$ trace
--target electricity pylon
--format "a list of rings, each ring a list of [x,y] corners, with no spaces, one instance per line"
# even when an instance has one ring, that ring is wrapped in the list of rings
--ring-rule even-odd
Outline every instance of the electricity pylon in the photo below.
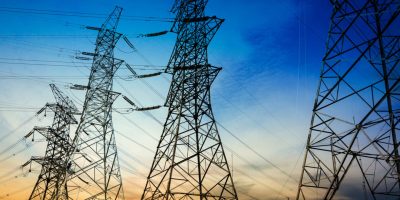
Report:
[[[147,180],[142,199],[238,199],[237,195],[212,111],[210,97],[210,88],[212,83],[221,69],[208,64],[207,49],[209,43],[224,20],[218,18],[205,16],[204,11],[207,0],[176,0],[172,10],[177,15],[171,31],[177,33],[177,41],[168,65],[166,71],[173,76],[166,103],[169,108],[168,114],[152,165]]]
[[[398,199],[400,195],[399,174],[400,170],[399,149],[399,130],[400,92],[399,88],[400,76],[400,0],[330,0],[333,8],[326,53],[323,59],[323,65],[308,136],[305,157],[296,199],[331,199],[335,197],[342,197],[341,189],[347,184],[358,185],[365,183],[368,199]]]
[[[113,79],[115,73],[123,61],[118,59],[114,58],[114,48],[121,35],[115,31],[121,14],[122,8],[117,6],[100,28],[88,27],[89,29],[98,30],[98,35],[96,41],[95,53],[85,53],[83,54],[93,56],[93,62],[91,70],[81,117],[74,139],[74,149],[72,153],[72,167],[68,180],[68,188],[69,196],[74,199],[101,199],[105,200],[114,199],[124,199],[121,176],[112,121],[112,104],[120,94],[112,91]]]
[[[47,104],[37,113],[39,114],[48,109],[54,112],[54,119],[51,127],[36,127],[25,137],[28,137],[36,132],[41,133],[48,143],[46,149],[45,157],[33,157],[26,163],[23,166],[27,165],[34,161],[40,164],[42,167],[41,171],[29,199],[44,200],[55,200],[59,199],[68,200],[68,195],[66,191],[65,179],[68,168],[68,159],[67,154],[72,148],[72,141],[69,134],[71,124],[77,124],[77,121],[74,116],[78,114],[78,110],[72,101],[59,90],[54,84],[49,84],[57,103]]]

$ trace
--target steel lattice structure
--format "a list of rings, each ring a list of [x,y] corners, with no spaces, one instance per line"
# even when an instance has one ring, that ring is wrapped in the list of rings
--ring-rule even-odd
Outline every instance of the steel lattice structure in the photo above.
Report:
[[[172,81],[166,103],[169,108],[168,115],[164,127],[142,197],[142,199],[238,199],[227,161],[216,125],[211,106],[210,95],[210,88],[212,83],[221,69],[208,64],[207,51],[208,45],[224,20],[213,17],[206,17],[204,11],[207,0],[177,0],[172,10],[177,15],[171,31],[177,33],[177,41],[168,65],[166,72],[173,75]]]
[[[30,162],[34,161],[42,165],[42,168],[37,181],[29,198],[29,199],[48,200],[62,199],[67,200],[68,198],[66,191],[65,179],[67,174],[68,166],[68,159],[67,154],[72,148],[72,141],[69,134],[70,130],[70,125],[78,123],[74,116],[74,115],[79,114],[77,109],[73,102],[58,89],[54,84],[50,84],[54,96],[56,100],[56,103],[48,104],[37,113],[40,113],[48,109],[54,112],[54,119],[51,127],[35,127],[27,136],[34,134],[34,132],[38,132],[45,138],[48,143],[46,148],[45,157],[33,157],[24,165],[28,165]]]
[[[113,79],[115,73],[123,61],[114,58],[114,48],[121,35],[115,31],[121,14],[122,8],[116,7],[101,28],[96,28],[90,27],[90,29],[98,30],[95,52],[85,54],[93,56],[93,62],[92,66],[81,118],[73,141],[76,148],[71,152],[72,156],[72,168],[68,180],[68,191],[71,198],[78,199],[101,199],[105,200],[114,199],[124,199],[122,186],[122,182],[112,121],[112,104],[120,94],[112,91]]]
[[[306,154],[304,161],[298,192],[297,199],[332,199],[341,195],[340,190],[345,184],[364,185],[365,196],[369,199],[398,199],[400,195],[399,174],[400,170],[399,151],[399,126],[400,92],[399,88],[400,76],[400,0],[330,0],[333,8],[326,53],[323,59],[323,65],[312,117],[310,130],[307,141]]]

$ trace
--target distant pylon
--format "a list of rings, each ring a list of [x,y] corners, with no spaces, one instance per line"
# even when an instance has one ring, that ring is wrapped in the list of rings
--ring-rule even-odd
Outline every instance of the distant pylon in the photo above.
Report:
[[[112,104],[120,94],[112,91],[113,79],[115,73],[123,61],[114,58],[114,48],[121,35],[115,31],[121,14],[122,8],[116,7],[109,17],[100,28],[88,27],[88,29],[97,30],[98,34],[96,41],[95,53],[82,53],[85,55],[93,56],[93,62],[92,66],[81,118],[73,141],[75,149],[72,153],[72,167],[68,179],[68,190],[70,198],[77,199],[96,199],[109,200],[124,199],[120,169],[117,153],[117,149],[112,121]]]
[[[213,114],[210,99],[210,87],[221,68],[208,65],[207,50],[208,45],[222,23],[222,19],[205,16],[204,11],[207,0],[176,0],[172,11],[177,14],[171,31],[177,33],[177,41],[168,65],[166,72],[171,73],[173,77],[166,103],[169,109],[165,124],[147,180],[142,199],[238,199],[237,195]]]
[[[399,175],[400,169],[399,151],[400,87],[400,0],[331,0],[333,10],[326,52],[323,61],[319,85],[313,111],[299,187],[296,199],[331,199],[335,197],[339,198],[344,194],[340,192],[346,184],[350,184],[354,187],[358,185],[362,197],[362,183],[365,183],[369,199],[398,199],[400,195]]]
[[[28,137],[36,132],[41,133],[48,143],[46,149],[45,157],[32,157],[24,166],[28,165],[33,161],[39,163],[42,167],[41,171],[29,199],[42,200],[55,200],[59,199],[68,200],[68,195],[65,189],[65,180],[68,167],[68,160],[67,153],[72,147],[72,141],[69,134],[71,124],[77,124],[77,121],[74,116],[78,114],[78,110],[71,100],[60,91],[54,84],[50,84],[54,96],[56,100],[56,104],[47,104],[37,113],[39,114],[48,109],[54,112],[54,117],[52,127],[36,127],[26,136]]]

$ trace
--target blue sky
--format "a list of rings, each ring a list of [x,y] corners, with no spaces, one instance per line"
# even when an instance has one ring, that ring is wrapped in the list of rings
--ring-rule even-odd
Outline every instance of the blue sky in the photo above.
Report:
[[[305,142],[318,80],[322,57],[324,53],[331,8],[328,1],[296,0],[232,0],[228,2],[223,0],[210,0],[206,12],[210,16],[215,15],[226,20],[209,47],[209,59],[211,64],[223,67],[222,71],[215,82],[212,89],[213,107],[217,121],[254,148],[258,152],[296,179],[300,171]],[[0,23],[3,27],[0,31],[0,86],[0,128],[5,131],[0,132],[0,138],[34,114],[34,110],[53,100],[48,84],[54,82],[70,96],[77,101],[82,100],[84,92],[68,90],[68,83],[87,84],[88,69],[84,68],[81,61],[72,59],[78,51],[93,51],[96,33],[81,26],[100,26],[104,19],[67,16],[40,15],[23,12],[6,12],[12,8],[21,8],[107,14],[117,5],[124,8],[118,31],[127,35],[137,48],[140,54],[131,52],[128,46],[121,40],[116,50],[116,56],[125,60],[134,65],[147,65],[166,66],[175,41],[174,33],[154,38],[136,38],[138,34],[169,30],[171,23],[166,22],[127,20],[128,16],[137,16],[169,18],[174,16],[169,11],[173,2],[157,0],[112,1],[52,1],[48,0],[34,1],[17,1],[5,0],[0,3]],[[241,199],[267,199],[293,197],[298,183],[290,179],[282,190],[287,177],[242,145],[223,129],[219,127],[223,144],[237,153],[228,152],[229,161],[233,162],[234,176]],[[151,137],[158,139],[161,133],[161,125],[143,113],[132,113],[127,115],[114,114],[115,128],[149,148],[154,150],[158,142]],[[128,80],[118,79],[115,84],[115,90],[134,97],[139,102],[147,106],[163,104],[163,97],[167,94],[169,75],[148,79],[145,83],[137,80]],[[153,157],[153,153],[117,135],[119,147],[135,158],[143,161],[144,167],[128,156],[121,154],[122,159],[128,161],[122,165],[139,174],[147,174]],[[12,157],[8,162],[0,162],[0,173],[23,163],[31,156],[43,154],[43,142],[22,153]],[[127,197],[134,198],[141,194],[144,183],[143,177],[123,171],[125,189]],[[26,177],[11,179],[5,182],[0,181],[0,195],[7,194],[1,188],[8,188],[12,185],[32,185],[37,175],[29,173]],[[11,143],[18,140],[35,125],[48,123],[47,119],[34,119],[2,142]],[[62,61],[67,66],[33,65],[44,62],[7,60],[3,58],[13,59]],[[166,108],[151,112],[162,123],[166,115]],[[116,107],[121,108],[129,107],[121,98],[116,103]],[[117,74],[122,77],[128,77],[128,71],[121,69]],[[147,83],[161,93],[161,98],[147,87]],[[36,76],[25,79],[14,79],[10,76]],[[136,127],[127,121],[125,117],[138,124],[141,128]],[[21,112],[21,107],[28,107],[30,112]],[[24,148],[22,143],[14,151]],[[29,193],[28,189],[20,195]],[[143,128],[150,136],[144,133]]]

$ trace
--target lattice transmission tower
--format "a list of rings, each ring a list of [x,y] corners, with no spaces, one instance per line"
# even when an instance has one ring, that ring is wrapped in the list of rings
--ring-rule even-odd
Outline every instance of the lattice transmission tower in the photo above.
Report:
[[[51,127],[36,127],[25,137],[33,136],[36,132],[41,134],[45,138],[48,143],[46,149],[45,156],[41,157],[33,157],[26,163],[22,166],[25,166],[32,163],[32,161],[40,164],[42,168],[29,199],[42,200],[54,200],[59,199],[68,200],[68,195],[66,189],[65,179],[67,174],[69,157],[68,159],[67,154],[72,148],[72,140],[70,137],[70,125],[78,123],[74,116],[80,114],[74,103],[57,88],[54,84],[50,84],[54,96],[56,100],[56,103],[47,103],[37,114],[44,112],[48,109],[54,112],[54,119]]]
[[[165,72],[172,74],[172,80],[165,106],[169,107],[168,114],[147,180],[142,199],[238,199],[237,195],[213,114],[210,99],[210,88],[212,83],[221,69],[208,64],[207,48],[211,40],[221,25],[223,20],[216,17],[206,17],[204,11],[207,0],[176,0],[172,12],[177,14],[171,31],[177,33],[177,41]]]
[[[366,199],[398,199],[400,195],[399,174],[400,170],[399,149],[399,134],[400,90],[399,86],[400,78],[400,0],[330,0],[333,7],[325,57],[323,57],[323,64],[308,137],[305,157],[298,190],[297,199],[322,199],[343,198],[346,194],[340,190],[350,185],[354,187],[365,185]]]
[[[101,199],[105,200],[114,199],[124,199],[120,169],[117,153],[117,149],[113,127],[112,118],[112,105],[114,101],[120,94],[112,90],[114,74],[124,61],[114,58],[114,48],[122,34],[116,32],[116,28],[121,14],[122,8],[116,7],[100,28],[92,27],[87,28],[98,31],[98,35],[96,41],[95,53],[82,53],[85,55],[93,56],[93,62],[91,70],[81,117],[74,139],[74,145],[75,149],[71,152],[72,159],[71,161],[72,167],[67,181],[69,197],[75,199]]]

